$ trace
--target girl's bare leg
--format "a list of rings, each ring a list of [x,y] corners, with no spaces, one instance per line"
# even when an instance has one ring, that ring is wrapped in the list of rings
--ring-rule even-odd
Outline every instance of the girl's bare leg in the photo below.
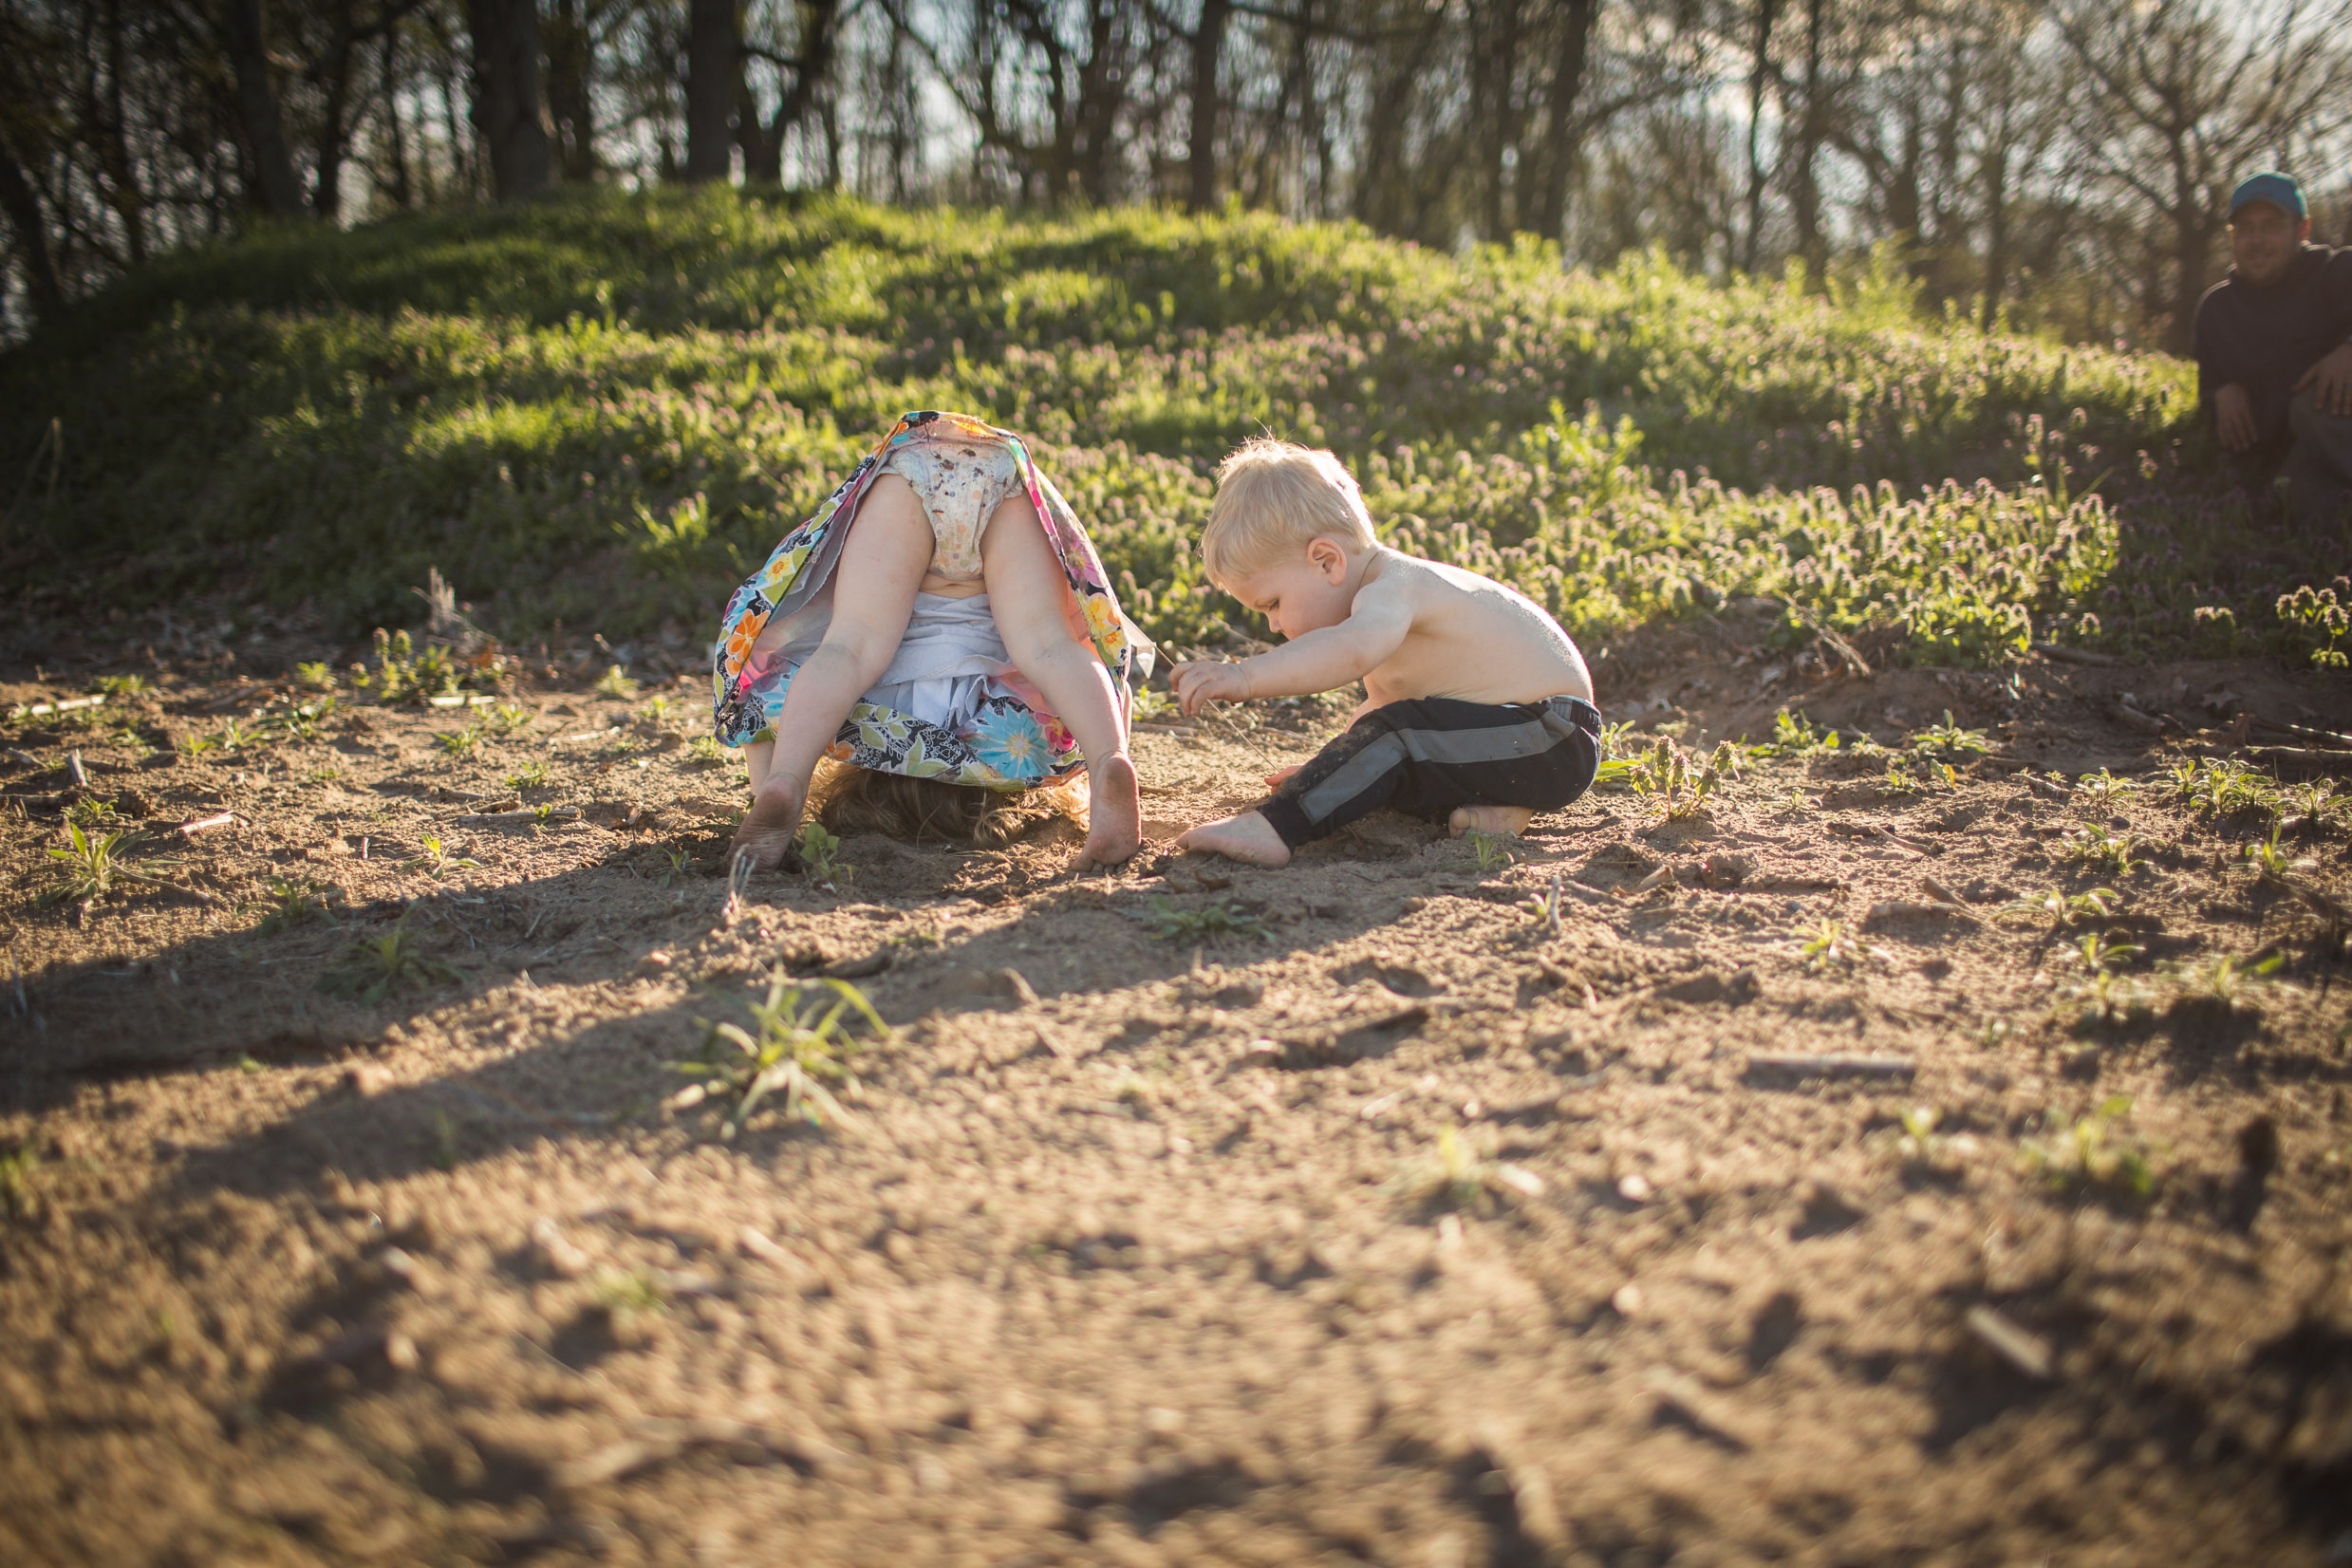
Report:
[[[794,841],[814,767],[856,701],[888,666],[910,620],[916,592],[934,549],[931,526],[911,486],[894,474],[876,478],[860,506],[833,572],[833,614],[823,642],[794,672],[774,726],[777,736],[766,755],[746,757],[754,777],[755,799],[731,846],[730,857],[746,851],[759,869],[779,865]]]
[[[982,572],[995,621],[1015,666],[1032,682],[1077,740],[1087,763],[1090,788],[1089,833],[1076,868],[1121,864],[1141,847],[1139,778],[1128,755],[1126,732],[1112,681],[1081,626],[1073,625],[1070,591],[1058,558],[1026,496],[1017,496],[998,507],[981,540]]]

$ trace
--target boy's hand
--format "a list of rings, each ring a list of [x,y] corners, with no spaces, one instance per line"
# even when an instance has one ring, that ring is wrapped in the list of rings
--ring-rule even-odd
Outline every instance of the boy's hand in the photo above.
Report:
[[[1174,669],[1171,684],[1185,716],[1194,717],[1211,700],[1239,701],[1249,698],[1248,681],[1240,664],[1221,662],[1179,663]]]

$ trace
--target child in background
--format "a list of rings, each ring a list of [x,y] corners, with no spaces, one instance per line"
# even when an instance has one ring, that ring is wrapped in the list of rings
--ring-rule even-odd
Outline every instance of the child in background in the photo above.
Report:
[[[810,520],[793,532],[730,600],[714,651],[715,727],[721,743],[745,747],[754,800],[730,850],[765,869],[790,857],[820,759],[849,765],[849,798],[869,794],[864,818],[979,828],[991,801],[1086,770],[1089,832],[1076,866],[1118,864],[1140,848],[1139,783],[1127,750],[1130,681],[1149,672],[1151,646],[1120,610],[1092,546],[1058,491],[1036,469],[1020,438],[964,415],[908,413]]]
[[[1178,664],[1172,683],[1185,714],[1196,716],[1206,702],[1319,693],[1362,680],[1367,695],[1345,731],[1306,764],[1272,776],[1273,794],[1251,811],[1190,829],[1178,845],[1271,868],[1286,865],[1299,849],[1384,805],[1464,831],[1520,832],[1537,812],[1559,809],[1588,790],[1597,770],[1600,723],[1586,665],[1573,641],[1545,610],[1518,591],[1471,571],[1409,555],[1377,542],[1355,482],[1332,453],[1256,439],[1225,459],[1202,542],[1207,576],[1285,636],[1283,645],[1241,661]]]

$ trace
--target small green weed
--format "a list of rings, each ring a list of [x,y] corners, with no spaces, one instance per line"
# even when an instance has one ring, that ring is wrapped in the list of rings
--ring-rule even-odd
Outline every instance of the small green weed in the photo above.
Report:
[[[322,660],[299,663],[294,669],[294,681],[305,689],[321,692],[331,692],[337,683],[332,666]]]
[[[691,852],[685,849],[673,848],[664,849],[669,868],[663,876],[661,886],[666,889],[675,881],[687,874],[692,861]]]
[[[593,1279],[593,1289],[595,1303],[609,1316],[616,1319],[666,1313],[669,1307],[669,1293],[652,1270],[641,1267],[625,1271],[612,1268],[600,1269]]]
[[[215,733],[215,741],[218,747],[225,751],[234,751],[243,749],[256,740],[258,737],[248,734],[236,719],[232,718],[224,721]]]
[[[215,737],[192,731],[178,737],[175,747],[184,759],[196,760],[218,749],[219,743]]]
[[[2119,1136],[2117,1125],[2131,1113],[2132,1098],[2119,1094],[2109,1097],[2088,1114],[2071,1121],[2055,1110],[2044,1114],[2044,1137],[2024,1149],[2027,1164],[2055,1193],[2064,1195],[2095,1194],[2142,1203],[2153,1195],[2158,1181],[2146,1146],[2138,1138]]]
[[[2138,793],[2142,787],[2136,782],[2117,777],[2103,767],[2097,775],[2086,775],[2078,779],[2075,787],[2081,797],[2096,809],[2105,809],[2120,798]]]
[[[1848,966],[1863,956],[1863,945],[1849,924],[1833,919],[1824,919],[1797,943],[1797,949],[1811,970],[1819,972],[1828,968]]]
[[[271,935],[327,915],[327,908],[316,886],[289,880],[273,880],[270,886],[271,906],[257,928],[259,934]]]
[[[136,673],[98,677],[91,684],[90,691],[117,697],[134,696],[147,690],[145,679]]]
[[[620,664],[611,664],[595,684],[594,689],[598,695],[620,700],[633,700],[639,693],[639,683],[627,675]]]
[[[2002,915],[2027,915],[2047,918],[2055,929],[2083,924],[2112,916],[2120,898],[2113,888],[2100,887],[2071,895],[2054,887],[2037,895],[2012,901],[1995,912]]]
[[[1168,711],[1174,703],[1167,694],[1145,684],[1140,684],[1133,689],[1131,696],[1131,716],[1134,719],[1145,720],[1156,719]]]
[[[2224,818],[2248,810],[2275,813],[2279,795],[2274,780],[2240,761],[2205,758],[2191,764],[2175,765],[2169,775],[2175,795],[2200,814]]]
[[[1926,727],[1912,734],[1905,742],[1905,750],[1916,757],[1948,757],[1986,754],[1989,748],[1984,730],[1960,727],[1955,723],[1951,709],[1945,709],[1942,724]]]
[[[2352,664],[2352,655],[2342,645],[2352,632],[2352,604],[2339,599],[2339,588],[2345,589],[2346,599],[2352,599],[2352,584],[2340,577],[2328,588],[2316,589],[2307,584],[2277,599],[2275,607],[2279,619],[2302,641],[2310,645],[2310,663],[2322,668],[2342,670]]]
[[[1217,900],[1190,909],[1178,907],[1165,897],[1154,897],[1148,913],[1141,917],[1149,926],[1155,936],[1169,942],[1203,942],[1229,935],[1244,935],[1271,941],[1271,934],[1256,914],[1235,907],[1228,901]]]
[[[2225,1010],[2235,1011],[2249,1006],[2251,981],[2268,978],[2284,965],[2284,954],[2274,954],[2249,964],[2234,955],[2223,954],[2212,958],[2199,964],[2179,969],[2174,973],[2181,998],[2212,1003]]]
[[[1464,838],[1474,858],[1481,875],[1490,874],[1499,868],[1512,865],[1521,847],[1515,835],[1473,831],[1465,833]]]
[[[664,1103],[671,1109],[685,1109],[715,1096],[732,1100],[720,1133],[732,1140],[766,1098],[781,1093],[783,1115],[821,1126],[827,1118],[845,1124],[852,1120],[828,1086],[849,1079],[849,1060],[859,1045],[844,1024],[852,1016],[862,1017],[877,1038],[896,1038],[857,986],[831,978],[811,986],[796,985],[779,971],[771,978],[765,999],[750,1004],[751,1028],[730,1021],[700,1020],[705,1031],[699,1061],[671,1063],[675,1070],[702,1079]]]
[[[32,1215],[38,1206],[35,1184],[41,1162],[37,1151],[30,1144],[19,1144],[0,1153],[0,1201],[11,1218],[22,1219]]]
[[[462,685],[463,674],[446,648],[436,644],[418,654],[408,630],[388,633],[380,627],[375,633],[376,669],[371,673],[362,668],[353,683],[371,692],[380,702],[428,701],[432,697],[455,695]]]
[[[446,756],[457,757],[470,756],[476,750],[481,738],[479,727],[469,725],[456,731],[439,733],[436,737],[436,742]]]
[[[2243,850],[2244,859],[2257,870],[2273,877],[2283,877],[2289,866],[2291,855],[2280,846],[2283,822],[2273,819],[2266,838],[2246,844]]]
[[[1604,721],[1600,736],[1600,756],[1605,759],[1619,758],[1627,755],[1628,737],[1636,725],[1632,719],[1613,722]]]
[[[111,893],[118,880],[154,881],[127,870],[122,864],[123,854],[138,836],[136,830],[98,833],[74,821],[67,823],[68,843],[64,848],[52,847],[46,851],[48,857],[62,864],[62,881],[42,894],[41,903],[93,902]]]
[[[1450,1124],[1441,1127],[1429,1152],[1402,1167],[1392,1188],[1403,1204],[1426,1215],[1447,1211],[1484,1217],[1494,1213],[1506,1203],[1541,1194],[1542,1180],[1523,1168],[1486,1158],[1459,1129]]]
[[[456,968],[426,955],[407,928],[400,926],[371,941],[354,943],[320,980],[320,989],[332,997],[350,997],[372,1006],[399,990],[443,985],[462,980]]]
[[[2141,864],[2137,852],[2145,847],[2142,841],[2127,833],[2117,833],[2100,825],[2091,825],[2077,830],[2068,836],[2064,852],[2067,859],[2117,877],[2127,875]]]
[[[730,760],[730,750],[712,736],[705,735],[693,737],[686,748],[688,759],[700,766],[720,766]]]
[[[1932,1160],[1941,1142],[1934,1133],[1941,1119],[1940,1110],[1928,1106],[1915,1106],[1903,1109],[1897,1117],[1913,1159],[1924,1162]]]
[[[455,1171],[460,1160],[459,1125],[447,1111],[437,1108],[432,1114],[434,1144],[432,1160],[437,1168],[446,1171]]]
[[[401,868],[406,871],[424,870],[436,880],[455,869],[478,868],[479,863],[472,858],[453,857],[437,835],[428,834],[420,840],[421,853],[403,863]]]
[[[94,830],[105,824],[123,821],[113,801],[85,798],[69,802],[65,814],[66,822]]]
[[[508,736],[528,728],[537,721],[537,715],[520,705],[512,703],[499,703],[494,707],[485,721],[488,728],[496,735]]]
[[[855,867],[839,861],[840,838],[826,829],[817,820],[810,819],[803,827],[797,846],[797,852],[807,873],[822,887],[834,891],[853,877]]]
[[[273,724],[285,738],[299,742],[313,742],[323,737],[325,720],[332,715],[337,705],[335,698],[328,696],[307,703],[293,704],[266,719],[264,724]]]
[[[543,759],[534,759],[506,775],[505,782],[509,788],[517,791],[546,787],[550,782],[551,775],[549,764]]]
[[[1795,758],[1805,758],[1838,751],[1843,743],[1839,731],[1819,729],[1805,716],[1783,710],[1776,715],[1774,736],[1753,749],[1757,755]]]
[[[462,978],[456,968],[423,954],[412,934],[402,926],[376,939],[355,943],[321,980],[321,988],[330,994],[349,997],[363,1003],[373,1005],[397,990],[457,981]]]

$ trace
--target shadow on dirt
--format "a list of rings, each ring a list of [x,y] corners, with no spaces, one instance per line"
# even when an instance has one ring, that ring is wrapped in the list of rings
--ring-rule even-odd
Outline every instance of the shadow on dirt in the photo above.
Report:
[[[776,973],[813,985],[831,977],[855,983],[894,1027],[932,1017],[933,1038],[949,1038],[981,1014],[1024,1013],[1062,996],[1343,943],[1395,917],[1407,898],[1434,891],[1476,892],[1477,881],[1433,829],[1428,842],[1359,869],[1363,896],[1308,903],[1269,873],[1239,870],[1211,888],[1149,877],[1038,878],[1006,854],[853,837],[843,850],[868,868],[849,898],[782,875],[756,879],[731,919],[723,879],[675,867],[657,846],[625,843],[601,861],[551,877],[509,883],[452,881],[416,897],[314,915],[272,932],[248,924],[163,947],[136,962],[89,961],[43,976],[3,1037],[16,1069],[0,1097],[32,1111],[63,1103],[82,1085],[235,1064],[257,1073],[278,1065],[347,1061],[347,1070],[292,1112],[241,1140],[188,1151],[179,1185],[263,1197],[313,1182],[328,1167],[354,1181],[393,1181],[427,1168],[450,1169],[545,1140],[601,1140],[649,1116],[688,1081],[677,1065],[702,1053],[713,1019],[750,1023],[750,1007]],[[1437,981],[1407,967],[1355,964],[1331,977],[1399,1004],[1335,1036],[1342,1057],[1380,1055],[1420,1025]],[[401,1047],[438,1032],[492,1059],[419,1082],[399,1083]],[[1180,918],[1214,908],[1248,918],[1246,926],[1195,936]],[[1204,990],[1191,1005],[1248,1007],[1258,993]],[[766,1143],[821,1134],[802,1126],[747,1132]],[[1098,1041],[1056,1042],[1117,1050],[1132,1043],[1125,1031]]]

